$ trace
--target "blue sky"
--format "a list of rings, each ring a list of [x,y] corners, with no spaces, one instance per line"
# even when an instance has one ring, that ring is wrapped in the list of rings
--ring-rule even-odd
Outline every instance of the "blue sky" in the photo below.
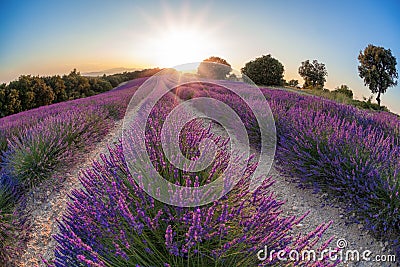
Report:
[[[302,80],[297,72],[302,60],[315,59],[326,64],[328,72],[326,87],[332,89],[345,83],[354,91],[357,98],[370,95],[369,91],[358,76],[357,68],[359,51],[365,48],[369,43],[389,48],[400,63],[400,1],[272,1],[84,1],[52,1],[48,0],[26,1],[4,1],[0,2],[2,13],[0,20],[0,82],[7,82],[23,74],[43,75],[67,73],[74,68],[84,72],[120,67],[169,67],[179,64],[198,61],[212,55],[224,57],[235,69],[240,69],[248,61],[265,54],[270,54],[285,65],[285,78]],[[390,88],[382,98],[382,104],[400,114],[400,86]]]

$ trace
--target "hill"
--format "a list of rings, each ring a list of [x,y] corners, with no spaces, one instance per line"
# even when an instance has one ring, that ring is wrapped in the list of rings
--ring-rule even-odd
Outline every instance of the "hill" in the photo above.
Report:
[[[110,75],[127,72],[130,72],[139,71],[143,69],[135,68],[128,68],[120,67],[118,68],[113,68],[99,71],[85,72],[82,73],[83,76],[89,76],[94,77],[106,75]]]
[[[159,100],[149,115],[144,134],[137,130],[140,126],[127,124],[126,137],[133,150],[140,139],[144,139],[151,162],[137,165],[139,169],[128,169],[129,162],[121,141],[114,135],[106,152],[98,147],[93,151],[102,151],[93,164],[79,175],[81,186],[71,193],[70,200],[55,237],[54,258],[57,266],[102,265],[116,266],[125,265],[188,266],[202,266],[220,264],[247,266],[264,263],[278,262],[276,255],[261,261],[256,256],[261,244],[276,250],[290,250],[295,248],[324,249],[334,240],[321,237],[333,224],[313,215],[313,228],[300,228],[307,215],[298,211],[301,203],[293,202],[297,195],[310,195],[310,191],[293,191],[296,184],[326,194],[328,203],[340,206],[342,218],[335,218],[338,214],[330,215],[330,219],[359,223],[359,230],[367,231],[399,254],[399,245],[396,240],[399,230],[400,151],[399,147],[400,119],[389,112],[369,112],[319,97],[266,88],[260,88],[271,109],[275,122],[277,142],[275,164],[280,176],[285,177],[293,195],[289,209],[275,196],[272,177],[265,180],[255,192],[249,191],[249,178],[261,162],[257,161],[262,136],[255,115],[245,101],[222,86],[206,83],[188,84],[177,88]],[[21,238],[27,211],[21,210],[21,198],[49,181],[54,185],[63,181],[52,176],[65,168],[74,168],[78,154],[87,153],[113,128],[123,117],[130,98],[146,78],[130,81],[115,89],[98,95],[38,108],[0,119],[2,147],[0,202],[0,230],[5,239],[0,240],[3,261],[13,255],[11,240]],[[165,178],[177,185],[205,185],[217,179],[230,163],[229,139],[218,130],[219,124],[204,125],[204,120],[196,119],[186,124],[180,133],[180,147],[187,159],[196,159],[203,137],[214,141],[219,155],[209,168],[199,172],[179,171],[166,157],[163,151],[161,129],[171,111],[183,100],[195,99],[199,97],[211,97],[228,105],[242,120],[252,147],[255,151],[237,185],[223,198],[204,206],[189,208],[167,205],[150,196],[139,186],[144,176],[141,170],[153,168]],[[260,101],[244,83],[224,81],[242,89],[254,108],[262,110]],[[325,266],[336,266],[326,258],[321,264]],[[282,211],[296,210],[293,218]],[[175,196],[178,200],[186,192],[178,192]],[[302,262],[295,259],[287,264]],[[310,261],[304,266],[315,266]],[[219,110],[209,106],[213,113]],[[277,189],[282,195],[287,191]],[[47,194],[41,194],[46,202]],[[134,162],[140,162],[141,158],[137,157]]]

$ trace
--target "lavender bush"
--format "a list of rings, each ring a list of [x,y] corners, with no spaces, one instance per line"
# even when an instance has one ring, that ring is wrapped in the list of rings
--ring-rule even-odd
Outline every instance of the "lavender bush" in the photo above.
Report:
[[[17,211],[14,209],[15,203],[21,199],[21,194],[17,187],[15,181],[5,174],[0,172],[0,249],[0,265],[4,266],[10,258],[17,253],[18,249],[20,248],[21,242],[18,241],[23,234],[24,228],[24,218],[18,218]]]
[[[50,176],[52,172],[58,168],[61,163],[66,163],[66,160],[71,157],[75,149],[80,148],[88,144],[88,139],[92,142],[96,141],[100,136],[104,135],[110,123],[100,110],[78,109],[73,112],[65,113],[54,117],[50,117],[45,119],[33,127],[27,128],[20,132],[18,136],[11,137],[8,142],[8,150],[4,153],[2,165],[3,172],[7,173],[12,177],[17,180],[20,185],[28,189],[32,187]]]

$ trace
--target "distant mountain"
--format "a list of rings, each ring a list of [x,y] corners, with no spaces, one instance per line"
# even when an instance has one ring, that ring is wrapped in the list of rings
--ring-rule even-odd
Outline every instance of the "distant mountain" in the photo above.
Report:
[[[103,74],[110,75],[118,73],[129,72],[130,72],[138,70],[142,70],[139,68],[128,68],[121,67],[117,68],[113,68],[105,70],[82,73],[83,76],[94,76],[92,77],[98,76],[102,76]]]

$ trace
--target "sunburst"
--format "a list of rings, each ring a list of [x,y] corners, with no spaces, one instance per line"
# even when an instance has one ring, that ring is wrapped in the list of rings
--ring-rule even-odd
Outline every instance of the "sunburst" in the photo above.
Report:
[[[206,22],[207,18],[207,10],[204,9],[192,14],[187,7],[179,11],[173,11],[167,8],[164,9],[164,16],[160,18],[151,17],[147,14],[146,16],[150,26],[149,36],[143,40],[143,51],[150,60],[161,67],[171,67],[182,64],[192,62],[197,62],[213,55],[220,54],[222,49],[221,42],[218,37],[218,32],[223,25],[223,20],[216,23]]]

